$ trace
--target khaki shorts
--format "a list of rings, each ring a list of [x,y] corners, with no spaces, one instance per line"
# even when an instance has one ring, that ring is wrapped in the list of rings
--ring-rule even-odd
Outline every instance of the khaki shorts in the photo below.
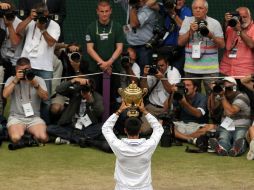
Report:
[[[185,123],[181,121],[176,121],[178,122],[174,122],[175,126],[175,127],[180,133],[188,135],[193,133],[197,131],[199,129],[205,126],[205,124],[194,123],[194,122]]]
[[[40,117],[36,116],[24,118],[23,116],[23,118],[19,118],[14,116],[9,116],[7,124],[7,128],[8,128],[13,125],[19,125],[17,124],[23,125],[27,128],[29,128],[36,125],[42,125],[40,124],[46,125],[44,121]]]
[[[59,94],[57,94],[56,97],[55,97],[51,100],[51,104],[57,104],[64,105],[66,101],[67,99],[68,101],[68,98]]]

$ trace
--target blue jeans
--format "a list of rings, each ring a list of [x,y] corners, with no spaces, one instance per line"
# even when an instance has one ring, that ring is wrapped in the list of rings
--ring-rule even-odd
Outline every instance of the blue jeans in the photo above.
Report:
[[[237,127],[236,126],[235,131],[228,131],[222,127],[220,127],[219,130],[219,144],[228,151],[233,147],[236,141],[237,140],[243,138],[244,140],[247,130],[249,129],[246,127]],[[246,151],[246,142],[244,147],[242,153]]]
[[[42,101],[40,111],[42,120],[43,119],[48,125],[50,122],[50,110],[51,100],[52,99],[48,98],[48,100],[46,100]],[[33,71],[35,74],[35,75],[40,77],[44,79],[52,79],[53,77],[53,71],[48,71],[33,69]],[[51,94],[52,80],[45,80],[49,97],[52,95]]]

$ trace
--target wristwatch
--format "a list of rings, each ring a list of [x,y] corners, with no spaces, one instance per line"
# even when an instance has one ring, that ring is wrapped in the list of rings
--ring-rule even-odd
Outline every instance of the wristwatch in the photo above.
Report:
[[[176,15],[174,14],[170,16],[172,17],[170,18],[175,19]]]

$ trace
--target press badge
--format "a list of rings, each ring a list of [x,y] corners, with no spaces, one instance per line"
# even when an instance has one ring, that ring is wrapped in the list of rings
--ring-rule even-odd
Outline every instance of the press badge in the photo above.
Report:
[[[237,56],[237,48],[233,48],[230,52],[228,56],[230,58],[236,58]]]
[[[201,58],[201,44],[202,42],[197,43],[199,44],[194,44],[192,47],[192,58]]]
[[[31,103],[25,103],[27,104],[22,104],[25,115],[25,117],[33,116],[34,114],[34,113]]]
[[[223,121],[220,126],[224,128],[229,131],[234,131],[235,130],[235,126],[232,119],[228,117],[226,117]]]
[[[108,33],[104,33],[100,34],[100,40],[104,41],[102,40],[108,40]]]
[[[92,124],[92,122],[88,115],[86,114],[84,117],[80,118],[81,123],[85,126],[83,127],[87,127]]]
[[[124,33],[127,33],[131,31],[131,28],[129,24],[128,25],[124,25],[123,28]]]

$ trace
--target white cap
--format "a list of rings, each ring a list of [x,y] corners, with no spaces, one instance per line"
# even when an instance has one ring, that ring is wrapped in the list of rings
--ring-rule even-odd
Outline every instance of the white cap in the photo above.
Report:
[[[235,84],[233,85],[237,85],[237,84],[236,80],[232,77],[226,77],[221,80],[225,81]]]

